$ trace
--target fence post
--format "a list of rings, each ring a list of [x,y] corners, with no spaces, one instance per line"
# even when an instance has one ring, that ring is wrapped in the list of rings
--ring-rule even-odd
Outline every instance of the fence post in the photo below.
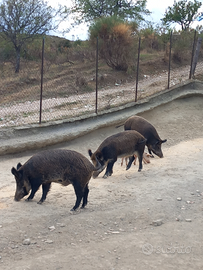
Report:
[[[97,109],[98,105],[98,38],[97,36],[96,51],[96,98],[95,111],[96,115],[97,113],[98,107]]]
[[[191,62],[189,77],[190,80],[192,76],[192,68],[194,53],[195,44],[196,38],[196,31],[195,29],[194,38],[192,51]]]
[[[44,58],[44,39],[43,37],[42,48],[42,56],[41,71],[41,85],[40,100],[40,111],[39,120],[39,124],[41,124],[42,108],[42,100],[43,84],[43,74]]]
[[[191,75],[194,76],[196,67],[198,60],[199,53],[201,45],[202,39],[200,36],[197,41],[196,49],[192,65]]]
[[[141,36],[140,38],[139,36],[138,50],[138,56],[137,65],[136,80],[136,88],[135,99],[135,103],[137,101],[137,97],[138,87],[138,82],[139,68],[140,53],[140,52]]]
[[[170,37],[170,42],[169,55],[169,59],[168,74],[168,84],[167,88],[169,89],[170,85],[170,77],[171,63],[171,56],[172,42],[172,32],[171,30]]]

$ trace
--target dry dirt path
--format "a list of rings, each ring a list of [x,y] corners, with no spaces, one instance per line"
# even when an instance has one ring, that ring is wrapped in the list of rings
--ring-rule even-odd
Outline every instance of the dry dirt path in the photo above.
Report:
[[[10,170],[12,166],[16,166],[17,162],[25,162],[35,151],[10,156],[0,157],[1,172],[0,181],[0,269],[5,270],[13,269],[18,270],[36,270],[81,269],[132,270],[137,269],[141,270],[198,269],[203,269],[203,172],[203,130],[202,111],[203,97],[193,97],[177,100],[141,115],[155,125],[162,139],[169,139],[163,146],[164,159],[160,159],[156,157],[148,165],[144,165],[142,172],[137,171],[137,165],[126,171],[124,167],[120,167],[120,159],[115,165],[113,176],[105,179],[101,176],[90,181],[89,203],[86,209],[73,213],[69,211],[75,202],[75,196],[72,186],[64,187],[54,184],[44,204],[39,206],[36,202],[41,198],[41,189],[36,195],[33,201],[28,203],[23,200],[17,203],[13,201],[15,189],[15,182]],[[104,138],[121,130],[110,127],[98,130],[62,145],[54,146],[75,150],[87,155],[87,148],[95,150]]]

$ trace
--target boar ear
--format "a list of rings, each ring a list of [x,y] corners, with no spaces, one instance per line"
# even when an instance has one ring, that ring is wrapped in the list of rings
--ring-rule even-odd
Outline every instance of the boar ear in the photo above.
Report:
[[[11,172],[16,178],[17,180],[21,180],[22,174],[22,172],[20,172],[13,167],[12,166]]]
[[[89,156],[91,157],[92,156],[92,152],[90,148],[88,151]]]
[[[161,140],[161,143],[165,143],[167,140],[166,138],[165,140]]]
[[[12,166],[11,172],[14,176],[18,177],[19,174],[17,170],[13,167]]]
[[[18,171],[21,166],[22,168],[22,164],[20,163],[19,163],[17,165],[17,169]]]

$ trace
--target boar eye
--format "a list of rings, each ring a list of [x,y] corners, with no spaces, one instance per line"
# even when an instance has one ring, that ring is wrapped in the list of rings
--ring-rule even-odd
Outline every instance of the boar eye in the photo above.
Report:
[[[102,160],[102,155],[101,154],[97,154],[96,157],[98,160]]]

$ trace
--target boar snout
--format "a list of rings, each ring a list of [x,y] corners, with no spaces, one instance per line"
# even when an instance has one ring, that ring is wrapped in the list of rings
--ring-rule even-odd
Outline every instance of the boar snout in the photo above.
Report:
[[[163,158],[163,154],[161,150],[161,152],[153,151],[152,152],[160,158]]]
[[[14,198],[15,201],[19,201],[24,197],[27,195],[28,195],[28,193],[25,187],[24,187],[21,189],[16,191]]]
[[[93,175],[92,176],[94,179],[98,177],[98,176],[105,168],[105,166],[101,166],[100,169],[96,170],[98,171],[93,172]]]
[[[19,201],[24,197],[22,194],[18,194],[16,195],[15,193],[14,200],[14,201],[18,202]]]

